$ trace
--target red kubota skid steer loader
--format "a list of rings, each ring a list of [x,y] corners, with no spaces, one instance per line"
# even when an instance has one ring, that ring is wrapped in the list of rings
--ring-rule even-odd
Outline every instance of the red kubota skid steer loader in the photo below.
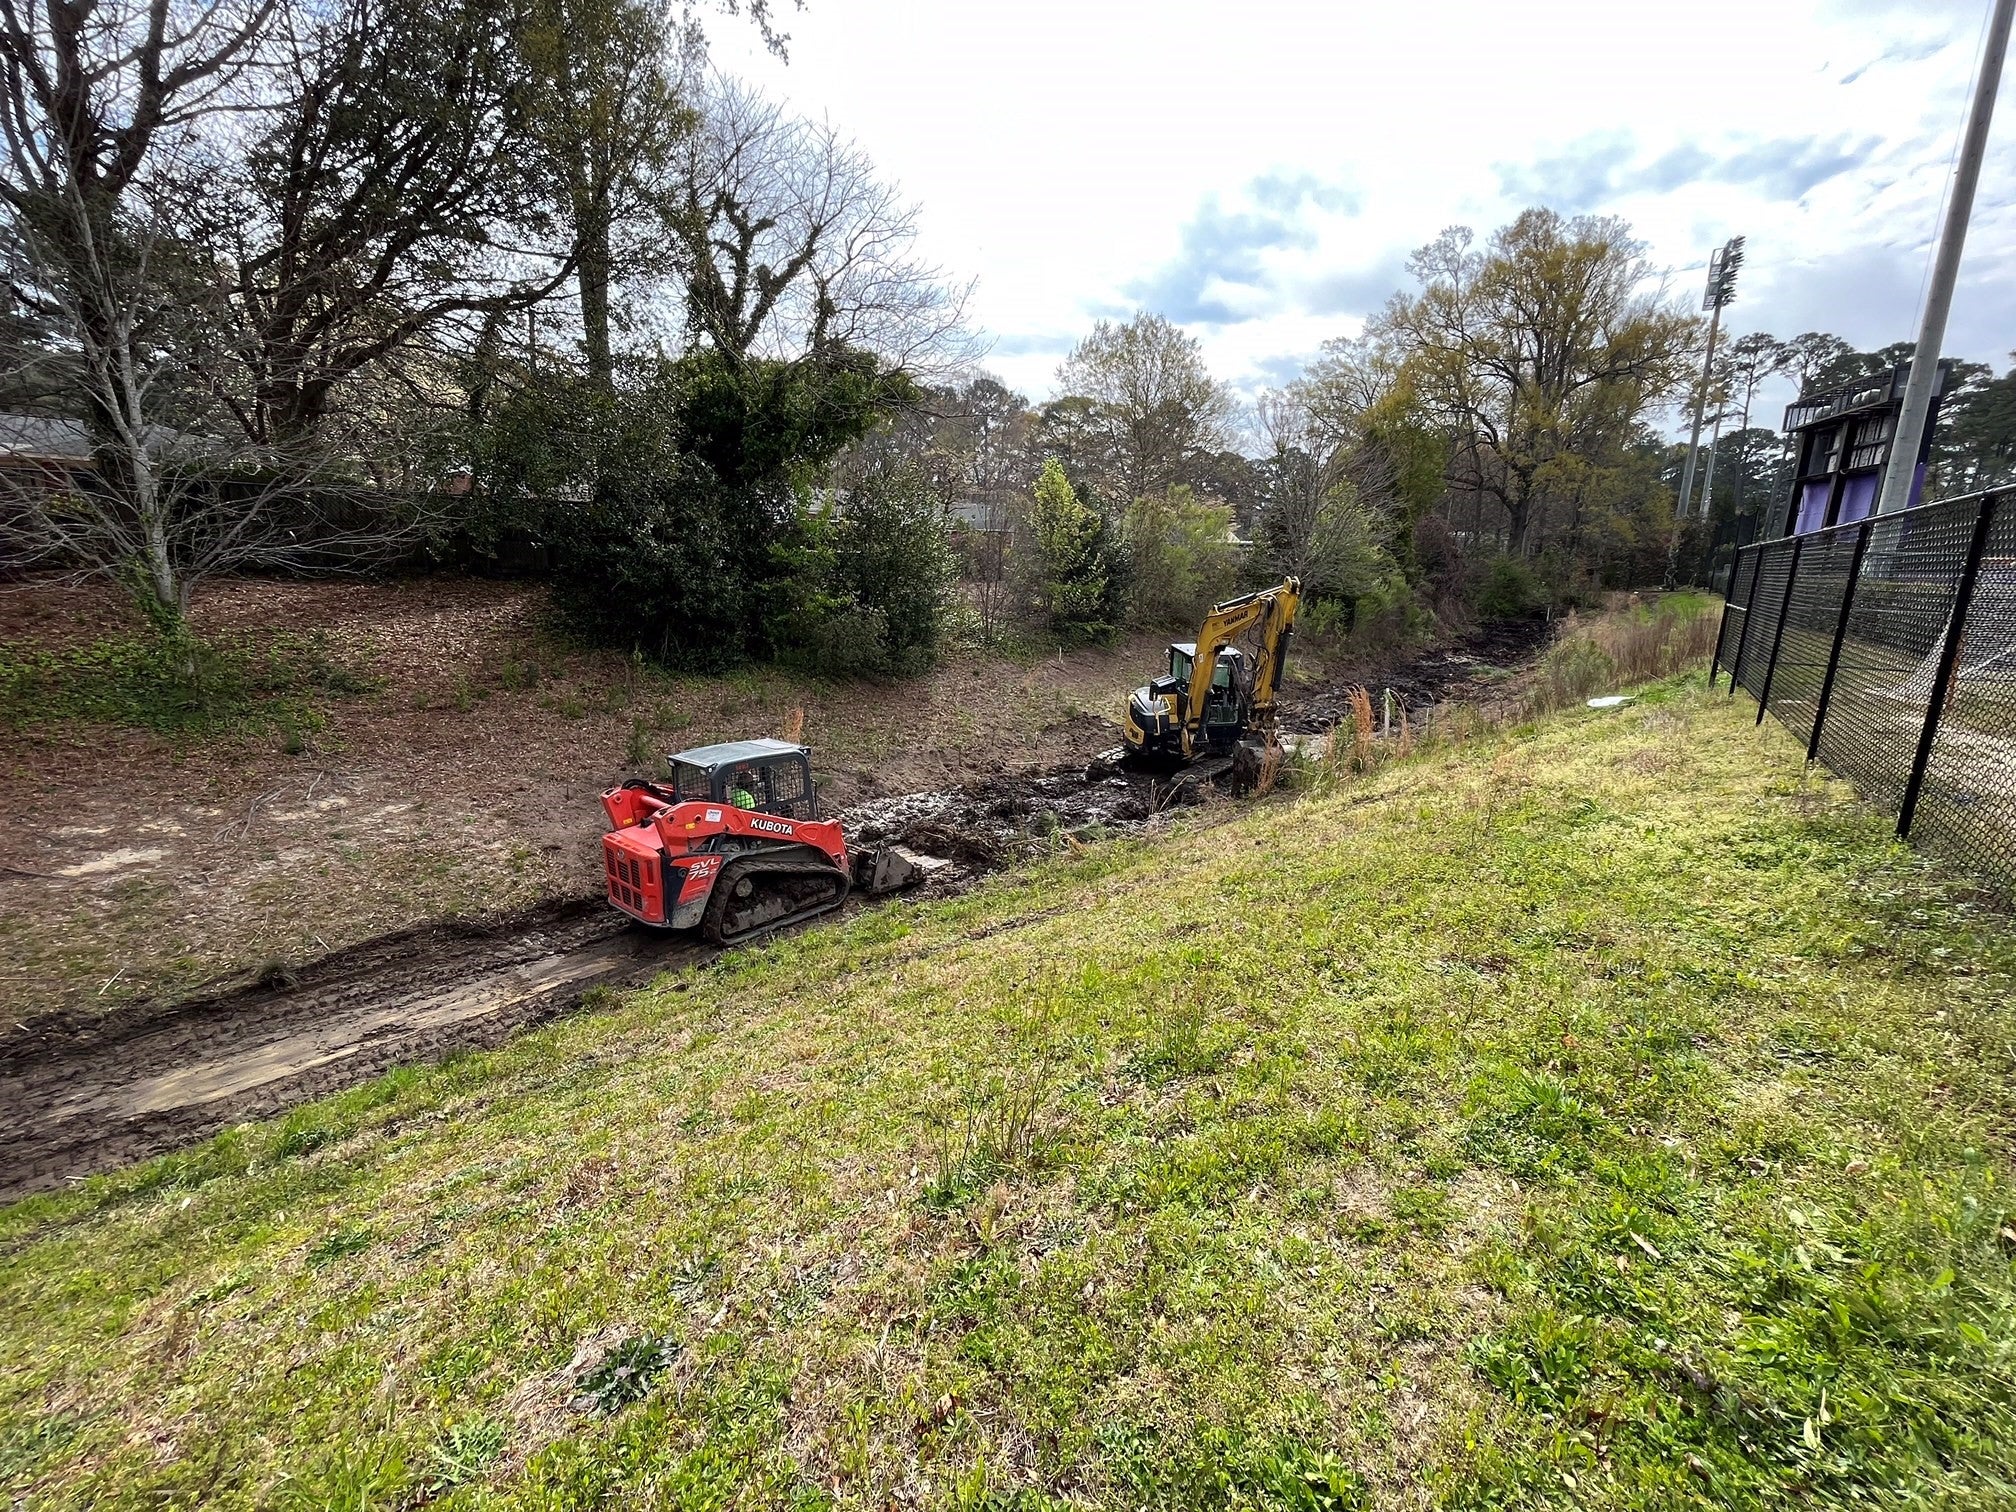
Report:
[[[910,885],[922,877],[919,860],[893,845],[850,856],[840,822],[819,818],[807,748],[778,740],[754,739],[692,749],[670,757],[672,784],[633,779],[601,796],[612,827],[602,838],[608,896],[613,905],[646,924],[679,929],[698,927],[706,940],[725,945],[837,909],[853,887],[874,895]]]

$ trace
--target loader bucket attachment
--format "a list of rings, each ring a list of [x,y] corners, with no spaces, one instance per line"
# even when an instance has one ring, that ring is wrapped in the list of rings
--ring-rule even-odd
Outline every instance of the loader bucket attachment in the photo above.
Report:
[[[923,879],[923,869],[912,854],[900,846],[888,845],[856,853],[853,862],[855,887],[870,896],[896,891],[914,885]]]

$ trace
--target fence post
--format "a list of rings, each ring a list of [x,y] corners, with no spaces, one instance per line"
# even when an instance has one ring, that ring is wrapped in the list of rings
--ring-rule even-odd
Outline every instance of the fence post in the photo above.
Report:
[[[1759,705],[1756,722],[1760,727],[1768,707],[1768,703],[1786,622],[1789,618],[1792,597],[1804,545],[1809,537],[1802,535],[1794,538],[1791,560],[1788,564],[1787,576],[1781,598],[1781,613],[1774,630],[1767,667],[1759,697]]]
[[[1807,754],[1808,762],[1817,758],[1823,725],[1831,700],[1847,626],[1859,584],[1860,571],[1876,519],[1872,515],[1862,520],[1849,567],[1829,658],[1819,693]]]
[[[1955,595],[1911,772],[1900,805],[1897,833],[1902,839],[1908,837],[1954,672],[1974,589],[1989,530],[2000,496],[1991,492],[1981,503],[1963,571],[1955,590]]]
[[[1756,559],[1744,609],[1745,616],[1732,665],[1732,679],[1730,695],[1733,699],[1739,686],[1743,659],[1743,648],[1749,638],[1749,631],[1768,550],[1769,543],[1757,542],[1752,548],[1756,553]]]
[[[1714,687],[1719,667],[1720,656],[1729,623],[1730,605],[1725,594],[1724,607],[1719,621],[1717,638],[1711,658],[1710,690]],[[1738,546],[1732,554],[1729,586],[1733,588],[1743,548]]]

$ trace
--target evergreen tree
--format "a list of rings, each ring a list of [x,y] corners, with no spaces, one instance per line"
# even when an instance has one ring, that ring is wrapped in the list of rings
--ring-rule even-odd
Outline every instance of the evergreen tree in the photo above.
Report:
[[[1124,575],[1118,570],[1106,519],[1080,499],[1059,462],[1047,460],[1036,482],[1027,521],[1032,550],[1025,554],[1025,592],[1032,609],[1061,640],[1081,642],[1104,641],[1118,628]]]

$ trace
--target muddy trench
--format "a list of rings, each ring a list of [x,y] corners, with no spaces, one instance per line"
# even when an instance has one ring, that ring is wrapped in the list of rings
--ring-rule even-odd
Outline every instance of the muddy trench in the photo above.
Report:
[[[667,970],[695,970],[721,953],[696,939],[633,925],[598,896],[549,900],[506,916],[432,922],[333,952],[302,966],[171,1002],[139,1003],[100,1017],[56,1015],[0,1036],[0,1200],[14,1199],[195,1142],[231,1124],[266,1116],[402,1066],[496,1045],[522,1029],[578,1009],[590,988],[636,986]],[[895,841],[936,863],[921,893],[951,895],[1065,834],[1087,838],[1139,831],[1174,809],[1211,800],[1198,784],[1123,768],[1104,751],[1069,766],[858,803],[843,813],[851,846]],[[1546,626],[1494,626],[1361,680],[1377,694],[1386,688],[1418,718],[1454,704],[1486,701],[1505,674],[1535,660],[1547,638]],[[1312,735],[1348,719],[1352,679],[1283,703],[1282,729]],[[884,905],[879,899],[850,901],[847,911]]]

